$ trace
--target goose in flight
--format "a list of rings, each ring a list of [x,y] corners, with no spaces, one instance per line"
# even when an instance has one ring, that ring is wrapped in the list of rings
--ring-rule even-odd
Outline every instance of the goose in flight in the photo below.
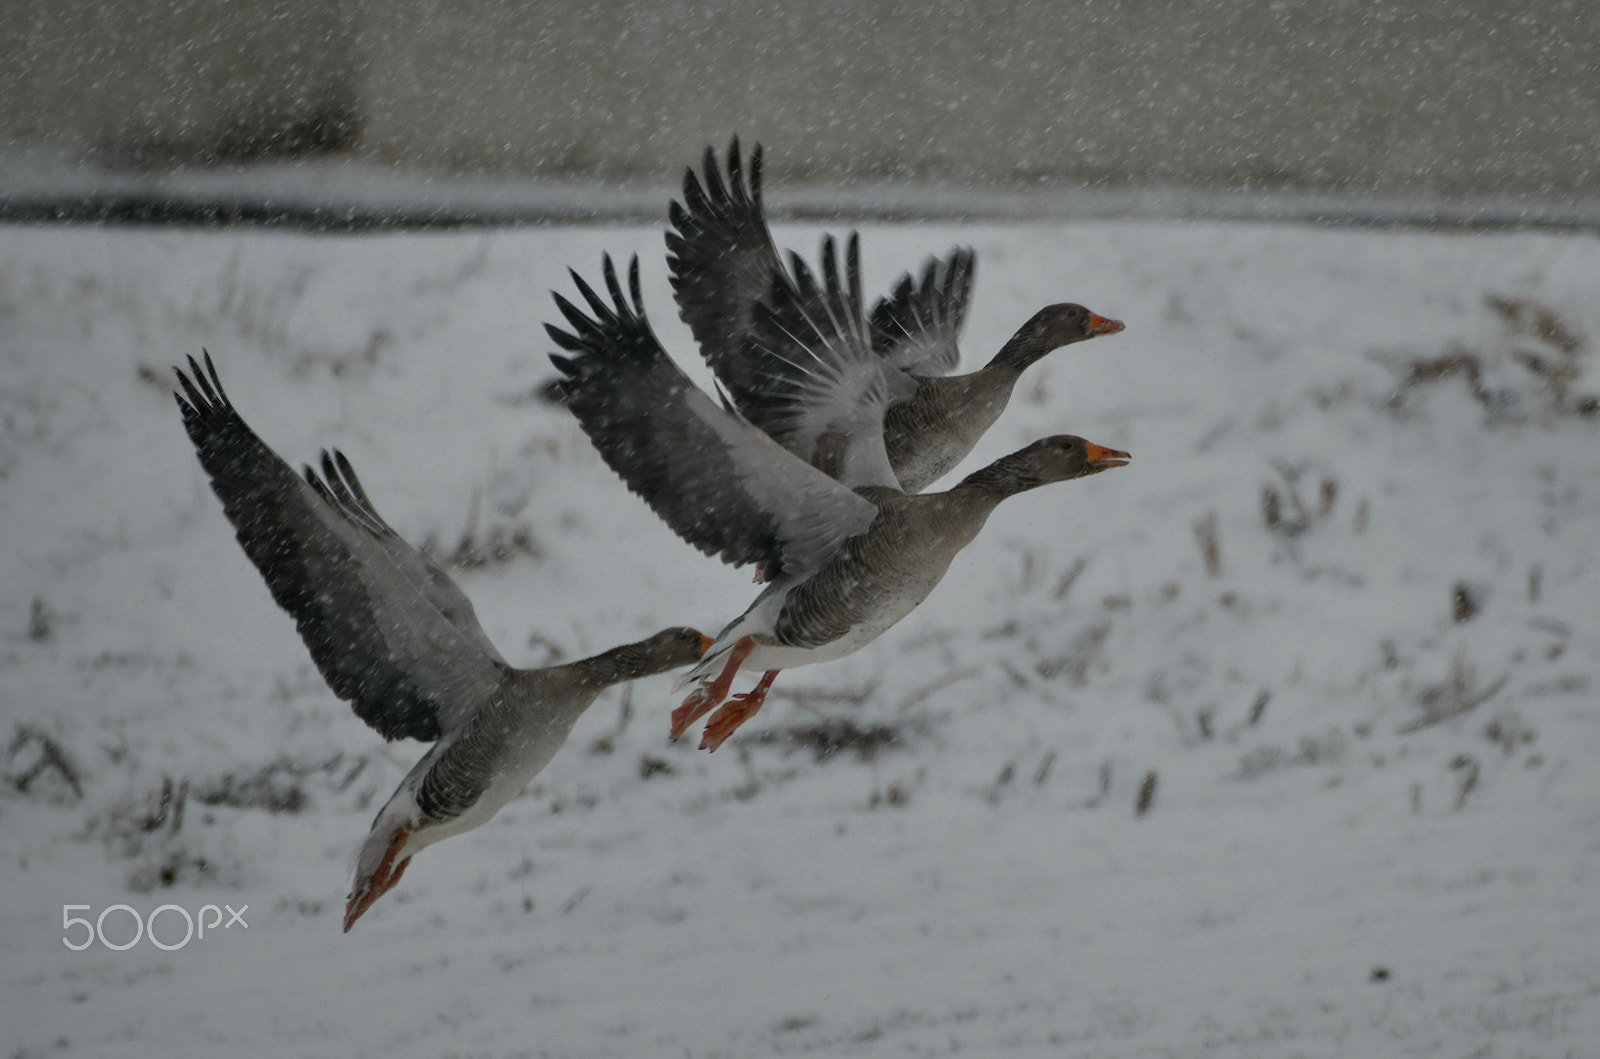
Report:
[[[301,477],[263,442],[234,409],[207,353],[204,371],[189,357],[190,374],[177,370],[182,393],[175,394],[189,436],[241,544],[280,606],[294,618],[302,639],[330,688],[386,739],[412,738],[433,743],[380,810],[359,853],[343,922],[347,932],[367,909],[398,882],[414,854],[431,844],[482,825],[524,788],[563,745],[579,716],[610,685],[691,664],[711,642],[693,629],[673,628],[577,662],[532,670],[511,667],[487,639],[465,594],[435,562],[403,540],[378,514],[343,454],[323,452],[320,474],[308,466]]]
[[[959,362],[958,336],[963,323],[975,270],[975,252],[957,247],[944,259],[930,258],[919,281],[906,273],[869,313],[871,349],[881,358],[890,393],[883,426],[884,445],[899,486],[916,494],[957,466],[1004,410],[1023,371],[1054,350],[1095,336],[1120,333],[1125,326],[1074,303],[1053,304],[1034,313],[981,370],[961,375],[947,375]],[[705,149],[703,183],[691,168],[684,174],[683,204],[671,203],[666,240],[671,281],[682,320],[689,326],[705,358],[737,409],[765,429],[776,405],[781,410],[793,373],[807,368],[764,354],[754,342],[757,304],[771,298],[774,283],[783,283],[783,265],[764,214],[761,184],[762,149],[758,144],[750,154],[748,182],[737,136],[729,147],[725,177],[712,148]],[[814,463],[816,453],[793,449],[803,459]]]
[[[673,714],[673,739],[719,704],[703,733],[701,747],[712,751],[760,708],[779,670],[845,657],[873,641],[923,601],[1002,499],[1030,489],[1126,465],[1129,454],[1063,435],[1043,439],[970,475],[949,491],[917,495],[902,490],[884,451],[882,417],[889,398],[882,358],[874,351],[861,305],[857,243],[851,239],[843,282],[831,238],[823,244],[823,279],[820,284],[798,257],[753,314],[753,342],[807,370],[792,374],[784,403],[775,403],[765,429],[697,388],[667,355],[645,316],[636,257],[632,261],[626,298],[609,255],[602,262],[609,303],[573,271],[587,313],[557,293],[554,298],[571,331],[546,326],[554,342],[571,355],[552,354],[570,408],[606,462],[679,536],[702,551],[734,564],[755,563],[768,584],[748,609],[727,625],[681,684],[702,683]],[[738,669],[763,671],[756,687],[725,702]],[[810,463],[794,454],[800,448],[816,454]]]

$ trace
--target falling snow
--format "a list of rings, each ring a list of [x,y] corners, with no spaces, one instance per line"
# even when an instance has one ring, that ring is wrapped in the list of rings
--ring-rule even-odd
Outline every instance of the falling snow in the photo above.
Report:
[[[682,545],[609,473],[565,411],[543,400],[551,290],[607,252],[645,256],[645,300],[660,334],[687,364],[687,331],[673,318],[658,226],[356,237],[14,228],[0,247],[0,704],[0,1014],[9,1054],[885,1055],[1578,1055],[1600,1040],[1599,784],[1600,636],[1593,621],[1600,569],[1599,240],[1584,234],[1444,234],[1249,224],[1108,222],[863,228],[869,290],[959,242],[977,248],[980,269],[964,345],[971,368],[1041,304],[1070,298],[1128,323],[1126,333],[1062,351],[1035,367],[965,470],[1046,434],[1069,431],[1134,453],[1131,468],[1027,494],[1002,508],[923,607],[855,657],[788,673],[762,714],[714,756],[666,742],[670,676],[603,695],[544,774],[487,826],[428,851],[349,936],[338,929],[349,867],[374,811],[420,750],[382,743],[330,693],[238,546],[182,434],[169,366],[208,347],[242,415],[292,464],[339,446],[398,531],[449,556],[491,639],[517,665],[575,658],[677,623],[715,630],[754,596],[748,577]],[[249,906],[248,929],[217,930],[183,948],[67,949],[60,918],[65,906]],[[813,252],[817,229],[781,225],[779,241]]]

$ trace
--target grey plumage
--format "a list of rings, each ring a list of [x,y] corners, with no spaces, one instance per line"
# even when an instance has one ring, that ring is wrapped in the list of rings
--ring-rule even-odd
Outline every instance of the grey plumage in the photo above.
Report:
[[[576,356],[553,354],[572,410],[610,466],[687,542],[729,561],[758,561],[771,583],[741,616],[726,626],[685,680],[707,680],[673,715],[673,738],[725,698],[735,673],[746,666],[766,670],[754,691],[733,698],[709,723],[701,746],[713,749],[758,708],[779,669],[846,656],[870,642],[922,602],[1002,498],[1027,488],[1123,465],[1127,455],[1066,436],[1046,439],[991,465],[948,492],[909,497],[889,472],[883,444],[882,366],[871,350],[851,254],[841,275],[832,245],[826,243],[820,283],[797,261],[792,284],[775,284],[776,304],[755,306],[754,334],[766,327],[794,339],[793,357],[813,357],[815,394],[794,393],[783,410],[793,421],[760,430],[726,402],[719,406],[698,390],[674,365],[645,321],[636,258],[630,268],[630,300],[624,297],[609,256],[603,262],[610,305],[574,274],[592,318],[557,294],[556,301],[572,330],[548,329],[555,342]],[[880,386],[855,385],[878,375]]]
[[[683,183],[684,204],[671,204],[668,261],[681,318],[690,326],[704,357],[735,406],[796,455],[832,473],[831,448],[823,441],[784,428],[798,401],[838,384],[816,378],[816,361],[796,353],[791,335],[767,325],[794,305],[823,305],[810,291],[793,292],[806,278],[804,264],[794,256],[788,276],[768,228],[761,195],[761,147],[752,152],[747,183],[736,137],[728,150],[726,180],[710,147],[704,156],[704,181],[689,169]],[[971,248],[957,248],[944,258],[929,258],[918,278],[906,273],[873,307],[868,318],[870,337],[864,344],[881,364],[887,402],[882,427],[886,456],[898,486],[916,493],[956,467],[1003,411],[1022,370],[1052,350],[1097,334],[1115,333],[1123,327],[1070,302],[1049,306],[1030,319],[983,370],[960,376],[946,375],[959,364],[958,340],[970,298],[977,260]],[[859,291],[854,233],[849,240],[851,286]],[[824,241],[823,270],[831,265],[831,242]],[[830,307],[821,317],[834,327],[840,315]],[[866,425],[859,419],[849,426],[860,433]]]
[[[745,360],[759,367],[765,383],[759,391],[748,393],[738,409],[785,449],[852,489],[870,486],[899,487],[882,442],[884,416],[905,378],[888,370],[873,353],[862,305],[858,240],[853,234],[848,242],[842,271],[832,237],[822,240],[820,281],[798,255],[791,255],[792,274],[779,272],[765,301],[754,306]]]
[[[578,356],[552,355],[569,407],[608,464],[678,534],[701,551],[736,565],[758,562],[769,576],[814,569],[843,539],[866,528],[875,513],[872,505],[823,473],[791,458],[776,442],[729,407],[712,401],[672,362],[651,328],[642,306],[637,257],[629,269],[631,303],[624,295],[609,255],[602,262],[610,304],[573,272],[573,279],[593,315],[588,316],[557,293],[555,300],[572,331],[546,326],[554,343]]]
[[[686,173],[683,186],[684,204],[673,201],[668,208],[671,226],[666,235],[671,281],[683,321],[689,326],[705,358],[725,387],[738,396],[761,391],[760,366],[745,356],[745,345],[754,321],[754,307],[766,299],[784,266],[766,224],[761,189],[762,150],[758,144],[750,154],[748,182],[736,136],[729,151],[726,180],[712,148],[705,149],[705,186],[691,168]]]
[[[386,739],[411,738],[432,741],[458,721],[463,704],[482,700],[503,682],[510,668],[483,634],[470,602],[436,564],[401,540],[372,508],[351,467],[340,453],[323,454],[323,479],[308,466],[300,479],[246,424],[227,397],[207,353],[204,371],[189,357],[192,377],[177,373],[183,393],[176,397],[190,438],[244,550],[260,572],[278,604],[291,615],[320,672],[333,690]]]
[[[919,282],[909,273],[903,275],[887,297],[879,299],[870,314],[871,346],[890,366],[914,376],[940,376],[954,370],[960,361],[959,340],[976,271],[976,252],[968,246],[953,249],[947,258],[928,258]]]
[[[438,565],[404,541],[379,515],[347,459],[340,452],[323,453],[321,475],[308,468],[300,478],[248,426],[228,399],[208,354],[204,370],[189,357],[190,375],[178,370],[183,423],[245,550],[281,607],[290,614],[328,685],[384,737],[435,741],[380,811],[358,858],[345,929],[398,880],[411,856],[429,844],[480,825],[520,791],[562,746],[578,717],[608,685],[688,664],[698,658],[708,641],[693,629],[675,628],[581,661],[539,670],[518,669],[506,663],[485,636],[465,595]]]
[[[726,178],[711,147],[706,148],[703,161],[704,179],[688,168],[683,181],[683,203],[671,202],[666,240],[671,281],[681,317],[690,328],[706,360],[742,411],[745,397],[759,395],[765,384],[760,365],[749,362],[747,345],[758,304],[767,300],[775,284],[783,281],[784,265],[768,226],[762,194],[762,148],[758,143],[750,153],[747,178],[737,135],[728,148]],[[871,348],[893,369],[916,375],[941,374],[959,363],[957,341],[963,322],[976,263],[971,248],[955,248],[947,258],[928,258],[920,280],[907,273],[870,310]]]

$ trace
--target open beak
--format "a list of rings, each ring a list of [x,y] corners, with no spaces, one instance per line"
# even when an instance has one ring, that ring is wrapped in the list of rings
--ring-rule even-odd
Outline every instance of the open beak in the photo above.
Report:
[[[1091,472],[1097,472],[1127,465],[1131,459],[1131,455],[1124,451],[1107,448],[1091,443],[1086,443],[1088,467]]]
[[[1107,318],[1091,312],[1089,316],[1086,332],[1089,336],[1107,335],[1119,333],[1125,329],[1124,323],[1118,320]]]

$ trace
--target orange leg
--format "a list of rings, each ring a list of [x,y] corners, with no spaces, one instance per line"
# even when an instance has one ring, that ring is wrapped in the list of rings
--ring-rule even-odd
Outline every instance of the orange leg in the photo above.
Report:
[[[703,733],[700,749],[714,751],[739,727],[756,714],[764,703],[768,691],[780,670],[768,670],[751,691],[732,697],[709,721]]]
[[[344,922],[344,932],[348,932],[367,909],[400,880],[411,858],[407,857],[395,866],[394,859],[411,833],[404,828],[398,828],[393,835],[379,864],[370,877],[359,881],[348,898],[346,916]]]
[[[721,703],[727,695],[739,667],[756,646],[754,640],[747,636],[737,641],[730,652],[728,660],[722,672],[713,680],[706,680],[672,713],[670,737],[674,742],[699,718]]]

